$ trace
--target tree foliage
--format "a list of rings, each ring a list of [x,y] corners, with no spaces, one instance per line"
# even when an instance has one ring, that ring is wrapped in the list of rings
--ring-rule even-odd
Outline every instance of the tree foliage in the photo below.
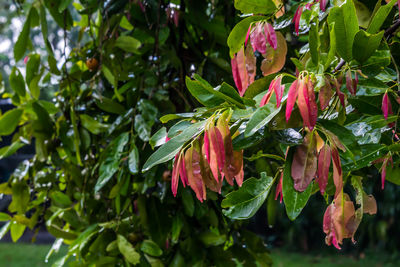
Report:
[[[2,237],[9,230],[14,241],[19,239],[26,227],[37,230],[44,223],[48,231],[57,238],[49,256],[63,243],[70,245],[68,253],[57,262],[60,267],[70,258],[78,265],[109,265],[178,266],[226,265],[267,266],[272,262],[261,238],[245,229],[246,220],[255,214],[271,194],[283,199],[288,217],[293,221],[299,215],[312,195],[321,193],[328,205],[320,226],[326,235],[326,243],[339,248],[345,238],[357,239],[356,232],[364,213],[377,213],[375,198],[363,191],[363,179],[367,179],[368,166],[373,165],[381,171],[382,190],[386,180],[399,184],[399,146],[398,127],[399,101],[398,37],[396,32],[400,24],[395,0],[377,3],[365,22],[365,5],[358,1],[291,1],[253,0],[218,1],[67,1],[27,1],[22,6],[26,19],[14,48],[15,62],[25,59],[25,73],[15,66],[9,76],[10,92],[2,95],[11,99],[16,108],[0,116],[0,135],[13,135],[11,145],[0,149],[1,157],[8,157],[26,144],[34,143],[37,152],[32,159],[21,163],[8,182],[0,185],[0,193],[13,195],[8,214],[1,214],[1,219],[9,222],[0,231]],[[55,55],[48,28],[49,21],[54,21],[63,32],[64,50],[60,59]],[[30,42],[31,30],[40,28],[46,52],[39,52]],[[57,87],[53,101],[45,100],[42,95],[55,80]],[[261,160],[264,172],[252,164]]]

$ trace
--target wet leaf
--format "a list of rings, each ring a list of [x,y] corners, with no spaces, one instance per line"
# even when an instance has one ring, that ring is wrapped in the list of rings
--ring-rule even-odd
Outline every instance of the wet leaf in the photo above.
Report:
[[[273,184],[273,180],[272,177],[268,177],[265,172],[263,172],[260,179],[252,178],[247,179],[243,184],[241,188],[228,194],[222,202],[221,207],[225,209],[223,211],[224,215],[232,219],[247,219],[253,216],[259,209],[266,199],[271,188]]]

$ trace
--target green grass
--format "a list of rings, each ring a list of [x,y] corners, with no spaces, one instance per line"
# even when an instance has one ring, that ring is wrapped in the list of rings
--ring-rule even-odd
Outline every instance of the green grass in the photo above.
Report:
[[[0,267],[33,267],[50,266],[59,258],[66,253],[66,248],[64,247],[61,248],[59,254],[53,254],[50,258],[48,263],[44,262],[46,256],[51,246],[52,245],[43,245],[20,243],[0,243]]]
[[[400,266],[400,260],[392,258],[390,255],[379,252],[367,252],[363,253],[361,258],[357,258],[353,256],[344,254],[339,251],[333,254],[324,252],[318,253],[313,252],[305,254],[303,253],[290,252],[278,249],[272,249],[271,254],[274,263],[273,267],[292,267],[303,266],[310,267],[308,266],[317,267],[359,267],[357,266],[366,267],[384,267],[393,267]]]
[[[305,254],[296,252],[292,252],[282,249],[272,249],[272,256],[274,263],[273,267],[295,267],[299,266],[328,267],[357,267],[355,266],[368,267],[380,266],[391,267],[400,266],[400,261],[392,259],[390,255],[386,254],[370,252],[366,252],[364,257],[361,259],[357,259],[349,255],[346,255],[340,252],[330,253],[323,252],[319,253],[314,252]],[[66,253],[66,247],[62,247],[59,254],[53,254],[48,263],[45,263],[44,260],[51,246],[52,245],[41,245],[21,243],[0,243],[0,267],[43,267],[50,266],[59,258]]]

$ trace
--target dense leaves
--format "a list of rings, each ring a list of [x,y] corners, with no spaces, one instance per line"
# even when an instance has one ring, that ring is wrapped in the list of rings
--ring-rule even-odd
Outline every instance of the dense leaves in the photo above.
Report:
[[[266,201],[270,223],[274,220],[272,211],[280,195],[290,221],[297,218],[313,195],[319,191],[327,201],[333,200],[319,220],[328,244],[340,248],[346,238],[354,239],[364,213],[375,214],[377,209],[374,198],[364,192],[362,181],[368,180],[376,167],[380,171],[382,190],[386,180],[398,184],[399,155],[398,118],[399,111],[398,78],[398,54],[393,52],[399,40],[397,14],[394,0],[376,6],[368,23],[360,21],[359,6],[355,1],[302,1],[293,5],[293,1],[252,0],[216,1],[57,1],[26,1],[24,7],[26,19],[14,48],[15,66],[10,67],[8,90],[3,94],[17,107],[0,115],[0,136],[12,135],[12,143],[0,150],[0,158],[11,155],[27,144],[35,144],[36,156],[20,164],[8,181],[0,186],[0,193],[13,195],[7,213],[0,214],[0,219],[9,221],[0,232],[1,237],[10,230],[13,241],[18,240],[26,228],[35,229],[45,224],[49,232],[57,238],[54,248],[63,242],[69,245],[68,253],[57,262],[59,267],[72,258],[78,265],[209,266],[229,266],[235,262],[258,266],[269,266],[270,260],[261,239],[245,229],[243,221],[253,216]],[[53,24],[66,45],[61,48],[55,46],[49,30]],[[35,38],[29,38],[40,26],[45,50],[36,51]],[[356,192],[356,205],[345,192]]]

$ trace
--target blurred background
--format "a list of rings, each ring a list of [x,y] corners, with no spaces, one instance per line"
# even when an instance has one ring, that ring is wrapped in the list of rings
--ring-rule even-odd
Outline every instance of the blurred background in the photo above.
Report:
[[[250,220],[247,227],[264,238],[271,251],[276,266],[302,266],[306,264],[313,266],[359,266],[367,264],[366,266],[400,266],[400,239],[400,229],[398,225],[400,221],[400,187],[387,182],[383,192],[380,188],[380,175],[375,167],[370,167],[362,172],[369,177],[365,181],[364,188],[367,193],[375,195],[378,205],[378,213],[374,216],[365,215],[356,234],[356,243],[352,244],[350,240],[345,240],[341,252],[332,247],[326,246],[324,240],[325,236],[322,230],[322,218],[327,204],[322,196],[318,193],[313,195],[300,216],[293,222],[288,219],[285,212],[284,205],[273,199],[273,193],[268,199],[265,206]],[[49,266],[58,257],[53,257],[46,263],[44,259],[55,239],[47,233],[44,226],[39,231],[34,233],[27,230],[17,244],[13,244],[8,233],[0,242],[0,266]],[[24,16],[20,12],[17,7],[19,1],[0,0],[0,73],[1,77],[7,77],[11,71],[11,65],[15,65],[12,52],[14,44],[23,25]],[[20,163],[34,155],[34,144],[21,149],[11,157],[0,160],[0,183],[6,182],[12,172],[17,168]],[[49,39],[54,48],[56,58],[62,66],[61,52],[64,48],[64,43],[61,38],[62,34],[53,21],[49,19]],[[44,48],[39,30],[33,31],[32,46]],[[0,212],[6,212],[8,205],[11,201],[9,196],[2,195],[0,199]],[[11,101],[3,97],[0,101],[0,108],[2,113],[12,108]],[[56,88],[57,81],[52,81],[46,93],[40,96],[48,100]],[[4,78],[0,84],[0,94],[9,90],[8,79]],[[6,137],[0,140],[0,149],[5,146],[10,145],[11,140]],[[369,8],[377,1],[361,1]],[[23,62],[18,66],[24,70]],[[0,221],[0,228],[4,224]],[[264,162],[258,162],[259,166]]]

